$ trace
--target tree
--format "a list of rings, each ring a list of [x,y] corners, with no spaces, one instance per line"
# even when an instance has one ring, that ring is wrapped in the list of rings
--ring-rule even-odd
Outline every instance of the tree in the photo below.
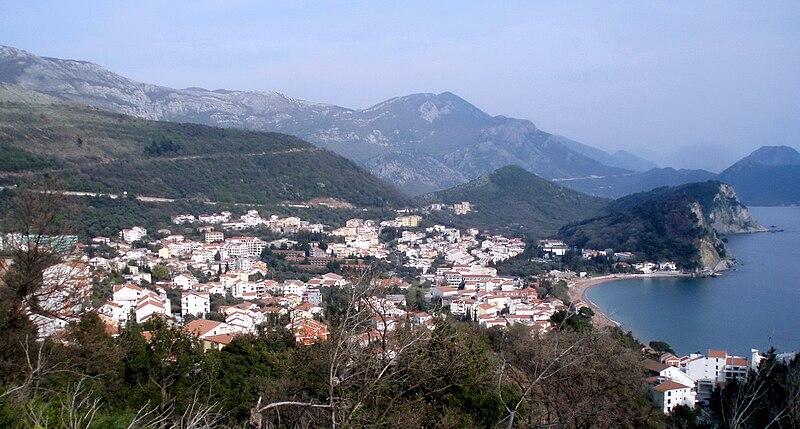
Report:
[[[154,282],[170,280],[171,278],[171,273],[168,267],[159,264],[154,266],[151,271],[152,279]]]
[[[650,341],[648,346],[660,354],[667,353],[675,354],[675,352],[667,342],[663,341]]]
[[[491,392],[491,368],[487,346],[469,324],[458,324],[449,318],[437,319],[433,331],[390,319],[378,298],[383,291],[371,282],[371,277],[365,275],[338,295],[342,302],[331,314],[336,323],[331,323],[332,332],[329,341],[311,347],[303,356],[319,356],[307,365],[324,368],[325,377],[318,382],[325,388],[314,395],[306,391],[286,396],[286,386],[282,386],[282,394],[275,392],[261,398],[254,408],[251,421],[257,428],[266,423],[277,425],[280,418],[287,427],[290,416],[314,427],[369,427],[383,425],[402,427],[421,427],[440,420],[442,426],[490,426],[499,416],[499,403]],[[373,326],[373,320],[377,321],[377,330]]]
[[[601,428],[622,427],[647,427],[657,420],[659,414],[648,400],[641,381],[643,374],[636,369],[640,358],[636,352],[625,348],[606,331],[593,330],[587,331],[560,330],[534,337],[524,326],[514,326],[493,342],[499,356],[499,372],[495,389],[507,413],[499,423],[508,428],[517,427]]]
[[[17,383],[4,393],[24,391],[49,371],[46,353],[48,349],[46,342],[35,342],[40,333],[34,321],[58,323],[68,319],[76,319],[76,308],[87,298],[88,290],[79,289],[75,283],[69,281],[74,265],[63,264],[77,239],[67,233],[72,229],[67,220],[73,216],[73,207],[65,203],[60,193],[48,189],[48,183],[38,182],[18,190],[12,199],[5,217],[5,246],[11,261],[0,281],[0,357],[0,379],[4,384]]]

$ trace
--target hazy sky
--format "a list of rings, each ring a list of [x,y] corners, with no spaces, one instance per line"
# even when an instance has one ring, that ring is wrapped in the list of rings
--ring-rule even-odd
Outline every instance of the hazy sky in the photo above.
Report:
[[[719,170],[759,146],[784,144],[800,148],[800,1],[583,1],[407,1],[386,3],[377,1],[143,1],[121,2],[72,0],[67,2],[1,0],[0,5],[0,42],[45,56],[89,60],[135,80],[179,88],[198,86],[213,89],[274,90],[298,98],[362,109],[394,96],[420,92],[453,92],[491,114],[531,119],[541,128],[607,150],[627,149],[663,164]],[[683,160],[674,156],[688,147],[706,148]]]

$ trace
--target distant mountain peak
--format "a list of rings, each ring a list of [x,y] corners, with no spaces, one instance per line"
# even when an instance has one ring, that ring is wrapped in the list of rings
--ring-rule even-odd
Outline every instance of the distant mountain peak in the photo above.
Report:
[[[518,164],[542,177],[574,178],[628,173],[627,169],[606,162],[620,162],[606,153],[607,161],[565,146],[527,120],[490,115],[452,92],[410,94],[390,99],[366,109],[353,109],[295,99],[276,92],[244,91],[218,89],[212,91],[199,88],[175,89],[135,81],[91,63],[43,58],[15,48],[0,47],[0,80],[42,93],[87,104],[102,109],[148,119],[286,133],[298,136],[357,162],[409,192],[426,192],[451,186],[456,181],[467,181],[507,164]],[[634,160],[639,167],[647,161]]]
[[[744,202],[751,205],[775,206],[780,205],[800,205],[800,154],[796,149],[786,146],[763,146],[727,168],[719,175],[719,179],[734,186]]]
[[[471,117],[481,119],[486,119],[490,116],[462,98],[450,92],[443,92],[438,94],[430,93],[418,93],[392,98],[365,109],[361,112],[368,114],[373,113],[390,112],[396,116],[419,115],[420,119],[432,123],[438,119],[448,115],[455,115]]]
[[[746,160],[764,165],[771,166],[796,165],[800,165],[800,152],[793,148],[788,146],[783,145],[781,146],[763,146],[753,152],[742,160]]]

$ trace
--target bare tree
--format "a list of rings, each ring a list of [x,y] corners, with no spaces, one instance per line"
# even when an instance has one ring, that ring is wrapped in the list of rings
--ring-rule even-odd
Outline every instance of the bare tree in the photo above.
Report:
[[[314,420],[332,428],[362,426],[389,416],[398,404],[403,392],[391,392],[386,386],[404,386],[404,389],[414,388],[411,373],[416,367],[408,364],[416,356],[432,334],[427,329],[411,325],[407,319],[396,319],[388,314],[390,309],[382,298],[383,289],[371,282],[371,272],[364,272],[351,286],[346,288],[348,304],[340,315],[328,342],[322,346],[327,354],[327,398],[323,401],[278,400],[263,404],[261,398],[251,414],[251,426],[256,427],[265,427],[264,417],[271,415],[280,419],[282,409],[292,407],[308,417],[314,415]],[[380,409],[375,408],[375,399],[380,399],[382,405]],[[321,413],[325,413],[327,417],[320,421]]]
[[[657,415],[653,406],[631,404],[631,398],[645,397],[640,375],[636,370],[639,359],[634,351],[625,349],[605,331],[599,330],[581,332],[559,331],[533,337],[526,328],[512,328],[502,340],[503,344],[499,351],[500,361],[496,388],[507,415],[496,426],[515,427],[599,428],[642,425]]]
[[[45,183],[41,182],[30,187],[17,190],[3,223],[3,251],[8,257],[0,289],[0,381],[11,386],[2,395],[16,395],[27,394],[37,381],[54,370],[67,370],[49,364],[47,342],[39,339],[42,328],[47,322],[77,316],[78,304],[73,299],[80,301],[85,297],[74,288],[73,276],[69,271],[75,264],[66,264],[76,237],[68,235],[70,210],[59,193],[41,190]]]

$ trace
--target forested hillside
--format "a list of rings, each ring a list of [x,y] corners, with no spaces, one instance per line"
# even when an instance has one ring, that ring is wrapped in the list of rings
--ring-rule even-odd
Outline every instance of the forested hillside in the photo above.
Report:
[[[418,201],[422,203],[441,203],[450,204],[468,201],[474,206],[474,210],[463,216],[453,216],[446,213],[437,214],[437,219],[456,226],[468,227],[472,226],[492,230],[528,235],[532,237],[545,238],[555,233],[559,228],[567,223],[598,216],[602,213],[609,200],[582,194],[539,177],[518,166],[511,165],[499,169],[466,184],[420,197]]]
[[[390,185],[362,170],[347,159],[288,135],[217,128],[199,125],[149,121],[119,114],[105,112],[86,106],[62,101],[3,83],[0,90],[0,184],[9,185],[44,175],[61,179],[71,191],[114,192],[170,198],[194,198],[202,200],[244,203],[274,203],[282,201],[300,202],[319,197],[337,198],[357,206],[394,207],[407,205],[407,198]]]

